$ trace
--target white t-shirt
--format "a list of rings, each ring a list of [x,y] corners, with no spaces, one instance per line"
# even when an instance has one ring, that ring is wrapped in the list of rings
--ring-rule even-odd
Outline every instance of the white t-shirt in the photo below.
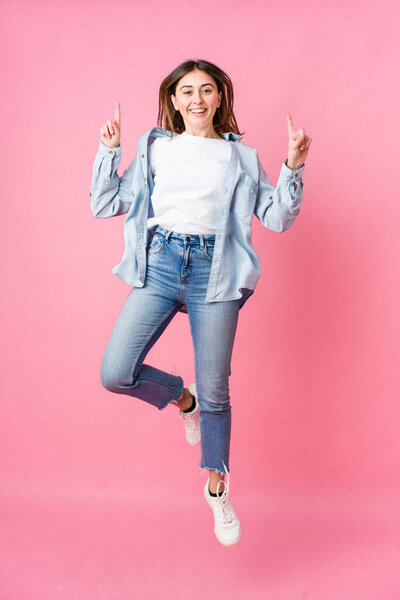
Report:
[[[155,216],[148,218],[147,223],[149,230],[158,224],[167,229],[181,233],[211,235],[216,233],[216,208],[223,184],[232,149],[229,142],[223,138],[219,139],[201,137],[189,134],[185,131],[179,135],[175,134],[172,138],[157,138],[149,147],[149,163],[154,182],[154,187],[151,199]]]

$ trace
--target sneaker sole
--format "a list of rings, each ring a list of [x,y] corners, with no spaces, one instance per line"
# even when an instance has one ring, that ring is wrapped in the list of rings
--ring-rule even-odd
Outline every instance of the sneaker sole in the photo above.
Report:
[[[197,445],[201,443],[201,436],[198,441],[194,442],[192,442],[186,439],[186,440],[189,444],[193,446]]]

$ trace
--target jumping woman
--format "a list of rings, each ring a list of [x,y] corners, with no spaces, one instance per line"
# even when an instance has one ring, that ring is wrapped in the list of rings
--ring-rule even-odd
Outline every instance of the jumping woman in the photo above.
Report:
[[[121,156],[121,103],[116,103],[115,116],[101,127],[99,148],[94,161],[91,186],[91,209],[95,217],[106,218],[127,213],[124,223],[125,250],[120,264],[111,269],[113,273],[133,286],[112,330],[101,364],[101,383],[107,390],[141,399],[160,410],[171,404],[177,407],[185,425],[185,436],[189,444],[201,444],[200,469],[209,471],[203,495],[214,514],[214,533],[221,544],[230,545],[238,543],[241,533],[240,523],[229,496],[229,459],[231,428],[231,410],[229,388],[232,353],[239,311],[254,291],[261,272],[259,259],[252,246],[251,231],[253,214],[269,230],[281,233],[293,225],[302,201],[302,173],[311,142],[303,129],[295,130],[290,114],[286,115],[288,131],[288,157],[282,165],[276,188],[272,186],[260,162],[257,150],[243,143],[233,110],[234,93],[231,78],[221,69],[206,60],[188,60],[177,67],[162,81],[159,91],[159,109],[157,125],[139,137],[136,156],[120,178],[117,172]],[[195,382],[185,388],[183,379],[143,362],[146,356],[178,311],[188,314],[195,359]]]

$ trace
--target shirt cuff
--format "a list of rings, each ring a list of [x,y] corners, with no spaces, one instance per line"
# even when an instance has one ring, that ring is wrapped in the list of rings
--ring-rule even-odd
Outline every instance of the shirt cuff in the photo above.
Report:
[[[305,163],[300,167],[297,169],[293,170],[288,167],[286,163],[287,163],[288,158],[283,162],[282,167],[282,172],[289,177],[293,177],[294,175],[295,180],[301,179],[303,171],[305,167]]]
[[[98,150],[101,154],[105,156],[108,156],[113,159],[114,155],[118,158],[121,154],[121,146],[119,145],[118,147],[114,148],[110,148],[103,144],[101,140],[100,140],[99,144],[99,148]]]

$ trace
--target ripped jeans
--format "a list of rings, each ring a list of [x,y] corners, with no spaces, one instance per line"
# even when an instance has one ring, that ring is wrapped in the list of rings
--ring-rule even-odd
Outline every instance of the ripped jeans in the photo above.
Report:
[[[182,394],[184,385],[182,377],[158,369],[143,362],[148,352],[158,339],[176,314],[182,303],[186,304],[194,350],[196,387],[199,405],[201,434],[201,452],[200,469],[213,469],[223,474],[229,470],[229,457],[231,426],[231,409],[229,391],[229,377],[231,373],[231,359],[239,312],[239,300],[212,302],[206,302],[205,298],[214,249],[215,235],[209,236],[179,233],[158,226],[148,248],[145,286],[132,288],[115,324],[103,357],[101,367],[101,381],[104,387],[111,392],[128,395],[142,400],[162,410],[172,401],[177,401]]]

